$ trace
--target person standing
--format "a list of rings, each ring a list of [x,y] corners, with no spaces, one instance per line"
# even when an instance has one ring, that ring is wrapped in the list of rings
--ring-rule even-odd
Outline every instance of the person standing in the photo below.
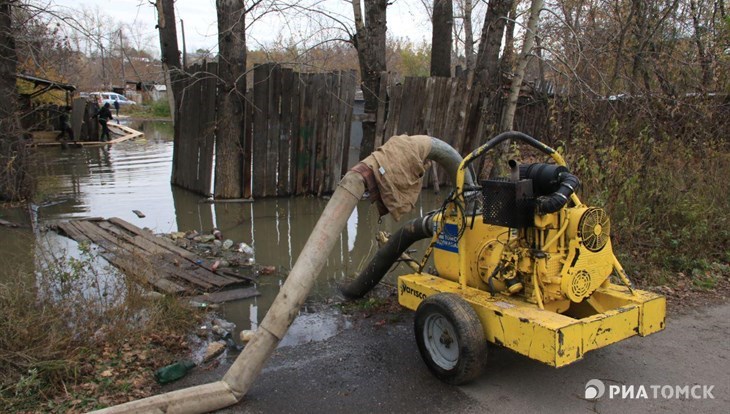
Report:
[[[117,99],[115,99],[113,104],[115,109],[116,119],[117,117],[117,123],[119,123],[119,111],[120,107],[119,100]]]
[[[100,125],[102,129],[100,141],[103,142],[110,140],[110,132],[107,124],[109,120],[112,120],[113,118],[110,108],[110,104],[107,102],[99,110],[95,116],[97,118]]]
[[[71,106],[64,106],[61,110],[58,120],[60,133],[55,140],[61,141],[65,141],[67,136],[69,141],[74,141],[74,135],[73,130],[71,126],[69,118],[69,114],[71,110]]]

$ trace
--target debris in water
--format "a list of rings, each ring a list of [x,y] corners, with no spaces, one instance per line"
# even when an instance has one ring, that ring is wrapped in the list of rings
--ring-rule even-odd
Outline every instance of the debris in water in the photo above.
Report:
[[[222,248],[225,250],[229,250],[233,245],[233,241],[229,239],[226,239],[222,244]]]
[[[6,220],[0,219],[0,225],[7,227],[16,228],[20,227],[20,225]]]
[[[226,342],[217,341],[219,342],[213,342],[209,344],[205,355],[203,359],[203,363],[206,363],[212,360],[218,356],[223,353],[227,346]]]
[[[222,238],[222,234],[219,229],[215,228],[211,232],[215,239],[221,240]]]
[[[241,242],[236,249],[236,251],[244,253],[248,255],[253,255],[254,251],[252,247],[247,244],[243,242]]]
[[[274,266],[262,266],[260,270],[260,274],[264,275],[268,275],[272,274],[276,272],[276,267]]]
[[[251,341],[255,335],[255,331],[251,330],[242,330],[239,335],[242,342],[246,343]]]
[[[214,318],[213,321],[214,326],[218,326],[222,328],[224,330],[228,332],[232,332],[235,328],[235,324],[226,320],[219,318]]]
[[[132,210],[133,213],[139,218],[144,218],[146,217],[145,214],[138,210]]]
[[[173,241],[174,240],[180,239],[185,237],[185,233],[183,232],[173,232],[171,234],[170,232],[170,237]]]

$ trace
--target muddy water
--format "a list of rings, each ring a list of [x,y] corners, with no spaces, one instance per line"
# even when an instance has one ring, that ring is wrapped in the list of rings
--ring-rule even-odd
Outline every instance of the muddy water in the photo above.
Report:
[[[156,232],[186,231],[194,229],[207,233],[214,227],[220,229],[224,237],[250,244],[254,250],[257,264],[277,266],[276,274],[261,277],[258,286],[261,296],[225,304],[221,309],[223,316],[237,325],[238,329],[249,329],[261,321],[299,254],[328,200],[312,197],[264,199],[249,203],[204,203],[202,197],[170,185],[172,146],[172,125],[164,122],[147,122],[129,125],[146,133],[144,138],[115,145],[109,148],[49,149],[39,150],[42,163],[39,180],[42,201],[32,209],[37,228],[60,220],[85,217],[120,217],[141,227],[147,227]],[[376,245],[373,239],[378,230],[394,231],[400,226],[387,217],[379,223],[375,209],[366,202],[361,202],[351,216],[310,295],[310,303],[322,302],[337,295],[336,285],[344,278],[355,274],[375,252]],[[74,251],[75,243],[52,233],[33,232],[29,230],[11,231],[3,229],[0,233],[0,245],[13,247],[4,249],[0,262],[8,261],[33,266],[41,238],[55,249]],[[348,324],[329,313],[306,313],[297,320],[284,344],[290,345],[325,338]],[[411,218],[438,207],[441,198],[424,192]],[[19,220],[22,214],[9,210],[0,212],[2,218]],[[141,210],[147,217],[139,219],[131,210]]]

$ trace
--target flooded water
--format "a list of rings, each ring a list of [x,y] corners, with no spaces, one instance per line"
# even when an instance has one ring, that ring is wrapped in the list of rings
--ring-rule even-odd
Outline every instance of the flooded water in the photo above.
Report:
[[[119,217],[141,227],[147,227],[158,233],[193,230],[207,234],[214,226],[221,230],[224,238],[246,242],[254,248],[256,264],[277,266],[276,274],[261,277],[257,287],[261,293],[259,297],[228,303],[221,308],[222,316],[236,324],[238,329],[251,329],[262,319],[299,254],[328,200],[312,197],[264,199],[249,203],[203,203],[203,197],[170,185],[172,146],[172,125],[163,121],[129,125],[146,133],[144,138],[121,143],[108,148],[41,149],[39,154],[42,164],[39,180],[40,202],[33,210],[37,227],[63,220],[86,217]],[[310,296],[310,302],[322,302],[337,295],[337,284],[364,267],[377,248],[374,237],[378,230],[394,231],[400,226],[387,216],[379,223],[375,208],[365,201],[360,203],[349,219]],[[33,268],[41,237],[54,249],[74,251],[75,243],[52,233],[1,229],[0,244],[5,246],[0,262],[10,262]],[[284,345],[322,339],[347,326],[336,315],[326,312],[313,316],[306,314],[298,319]],[[425,191],[414,212],[400,222],[423,214],[439,206],[442,198]],[[0,210],[0,217],[8,220],[21,221],[24,212]],[[139,219],[131,210],[141,210],[147,217]]]

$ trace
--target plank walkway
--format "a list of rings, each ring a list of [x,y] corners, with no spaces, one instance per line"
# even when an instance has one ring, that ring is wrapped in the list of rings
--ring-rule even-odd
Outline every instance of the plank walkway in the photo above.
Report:
[[[67,141],[63,142],[55,140],[55,136],[59,133],[55,130],[52,140],[37,141],[29,143],[28,145],[33,147],[46,146],[60,146],[64,144],[74,147],[93,146],[111,145],[140,137],[144,135],[143,133],[126,126],[118,124],[110,123],[108,125],[112,133],[119,136],[108,141]]]
[[[78,242],[89,242],[99,246],[101,255],[113,265],[128,274],[141,277],[161,292],[179,295],[190,295],[205,292],[214,292],[251,283],[254,279],[227,271],[225,275],[213,272],[210,268],[211,262],[202,261],[194,254],[176,245],[169,239],[156,236],[152,233],[119,218],[90,218],[59,223],[55,228],[58,232]]]

